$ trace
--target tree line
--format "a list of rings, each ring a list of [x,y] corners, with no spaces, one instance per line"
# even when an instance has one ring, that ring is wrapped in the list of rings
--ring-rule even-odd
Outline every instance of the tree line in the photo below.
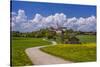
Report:
[[[71,29],[67,29],[64,31],[61,32],[63,33],[58,33],[55,31],[48,29],[42,29],[38,31],[29,32],[25,32],[13,31],[11,32],[11,36],[14,37],[25,37],[38,38],[43,38],[52,39],[58,42],[63,43],[68,43],[73,44],[80,43],[79,39],[75,36],[80,35],[96,35],[96,32],[84,32],[78,31],[74,31]]]

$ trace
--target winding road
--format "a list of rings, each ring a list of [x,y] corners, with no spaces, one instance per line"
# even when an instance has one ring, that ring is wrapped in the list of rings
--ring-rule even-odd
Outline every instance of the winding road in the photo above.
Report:
[[[45,47],[56,45],[56,42],[55,41],[51,41],[52,43],[52,45],[42,46],[30,48],[27,48],[25,51],[28,56],[29,57],[33,64],[38,65],[42,65],[55,64],[60,64],[73,63],[71,61],[67,61],[61,58],[51,55],[40,50],[40,48]]]

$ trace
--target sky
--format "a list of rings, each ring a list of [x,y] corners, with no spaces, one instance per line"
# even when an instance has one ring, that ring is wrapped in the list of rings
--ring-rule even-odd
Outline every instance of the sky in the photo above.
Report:
[[[73,30],[82,31],[88,32],[92,31],[95,32],[96,30],[96,6],[82,5],[66,4],[49,3],[37,2],[33,2],[17,1],[11,1],[11,20],[12,20],[11,22],[12,30],[16,31],[25,32],[30,32],[38,30],[43,28],[52,27],[50,26],[57,28],[57,23],[62,26],[73,29]]]

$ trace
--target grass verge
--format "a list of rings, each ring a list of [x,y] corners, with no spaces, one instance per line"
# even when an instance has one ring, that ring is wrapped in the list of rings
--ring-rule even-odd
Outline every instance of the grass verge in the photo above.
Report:
[[[13,37],[12,40],[12,59],[11,57],[12,66],[23,66],[32,65],[32,63],[28,57],[25,52],[25,49],[32,47],[40,46],[52,44],[50,42],[42,40],[42,38],[27,38],[17,37]]]
[[[81,45],[75,44],[63,44],[52,46],[41,48],[41,50],[47,53],[60,57],[66,60],[67,60],[75,62],[85,62],[96,61],[96,44],[95,43],[91,43],[89,44],[79,44]]]

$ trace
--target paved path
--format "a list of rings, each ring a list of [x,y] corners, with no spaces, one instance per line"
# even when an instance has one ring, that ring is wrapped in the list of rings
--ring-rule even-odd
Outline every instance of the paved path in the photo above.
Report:
[[[73,63],[69,61],[66,61],[58,57],[48,54],[40,50],[39,48],[42,48],[42,47],[47,47],[47,46],[39,46],[39,47],[33,47],[33,48],[29,48],[25,50],[26,53],[32,62],[32,63],[37,65],[47,65],[47,64],[64,64],[64,63]],[[52,42],[52,45],[50,45],[51,47],[52,45],[56,45],[56,42],[55,41],[51,41]],[[48,46],[49,46],[49,45]]]

